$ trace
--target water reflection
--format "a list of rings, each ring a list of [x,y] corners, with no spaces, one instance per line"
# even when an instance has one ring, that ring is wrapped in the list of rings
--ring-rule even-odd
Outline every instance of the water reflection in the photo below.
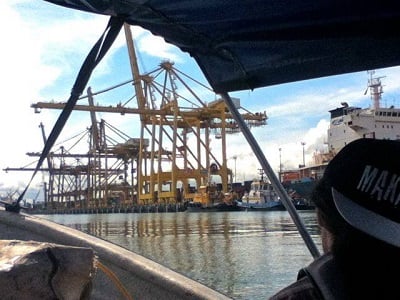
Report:
[[[295,280],[298,269],[309,263],[312,257],[287,212],[240,212],[196,213],[181,212],[177,213],[127,214],[73,215],[43,216],[55,221],[110,241],[158,262],[224,293],[236,299],[264,299],[291,281]],[[309,232],[320,249],[318,228],[314,212],[301,212],[301,216]]]

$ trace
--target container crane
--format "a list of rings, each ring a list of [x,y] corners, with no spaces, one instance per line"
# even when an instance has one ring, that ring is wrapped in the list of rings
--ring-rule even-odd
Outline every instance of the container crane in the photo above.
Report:
[[[196,187],[211,183],[211,177],[218,176],[221,182],[221,192],[228,192],[229,177],[233,173],[227,166],[227,135],[240,132],[239,127],[222,99],[216,99],[212,90],[175,68],[174,63],[170,61],[162,61],[154,71],[141,75],[138,68],[135,50],[129,25],[124,26],[133,82],[134,90],[137,101],[137,107],[127,107],[121,104],[114,106],[94,105],[91,89],[88,91],[89,105],[76,105],[73,110],[90,111],[92,119],[93,139],[95,147],[102,147],[95,131],[95,112],[118,113],[122,115],[131,114],[140,114],[140,127],[139,138],[135,139],[136,154],[137,194],[137,204],[172,203],[192,200],[195,194]],[[267,117],[266,112],[252,113],[247,111],[242,115],[249,127],[266,125]],[[188,81],[208,90],[214,101],[205,101],[194,92]],[[43,108],[56,109],[63,109],[66,103],[53,103],[39,102],[32,105],[36,112]],[[211,141],[215,143],[220,152],[211,149]],[[236,104],[240,107],[239,99]]]

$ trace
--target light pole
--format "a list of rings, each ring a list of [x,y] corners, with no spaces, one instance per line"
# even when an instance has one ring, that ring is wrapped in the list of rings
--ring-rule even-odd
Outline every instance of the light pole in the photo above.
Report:
[[[282,181],[281,175],[282,173],[282,169],[281,154],[281,150],[283,149],[279,148],[279,181]]]
[[[237,155],[233,156],[234,162],[234,178],[236,182],[236,164],[237,156],[235,156]]]
[[[303,154],[303,167],[305,167],[305,151],[304,147],[306,143],[305,142],[301,142]]]

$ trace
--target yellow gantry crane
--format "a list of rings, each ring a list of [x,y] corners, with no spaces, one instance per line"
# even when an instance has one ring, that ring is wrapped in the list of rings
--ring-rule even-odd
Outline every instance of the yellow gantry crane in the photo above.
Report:
[[[73,110],[90,111],[92,121],[92,146],[89,152],[92,156],[102,157],[107,154],[119,157],[131,162],[131,174],[136,173],[136,181],[130,189],[130,195],[120,195],[126,199],[132,199],[133,204],[145,205],[158,203],[169,204],[192,200],[199,186],[213,184],[213,178],[217,177],[220,191],[224,193],[228,191],[232,171],[227,167],[227,135],[241,132],[222,99],[216,97],[212,90],[175,68],[173,62],[163,60],[155,70],[140,75],[130,27],[126,24],[124,27],[133,80],[133,84],[137,107],[129,107],[120,103],[115,106],[95,105],[90,87],[88,91],[89,105],[76,105]],[[136,114],[140,115],[139,137],[110,148],[101,141],[94,112],[103,112],[124,114]],[[252,113],[247,111],[241,115],[250,127],[266,125],[267,117],[266,113]],[[63,109],[66,103],[39,102],[31,106],[37,111],[41,109]],[[212,101],[204,101],[204,96],[198,96],[189,81],[200,87],[212,96]],[[91,205],[107,205],[107,198],[111,194],[103,188],[103,201],[90,200]],[[130,144],[136,151],[126,151]],[[131,197],[134,189],[137,197]],[[239,99],[236,104],[240,106]]]

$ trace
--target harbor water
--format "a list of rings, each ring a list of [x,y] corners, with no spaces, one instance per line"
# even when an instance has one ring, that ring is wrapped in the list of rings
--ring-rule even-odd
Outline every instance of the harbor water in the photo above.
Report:
[[[269,212],[214,212],[140,213],[57,215],[42,215],[41,217],[60,223],[112,242],[144,256],[202,283],[234,299],[265,299],[289,283],[295,280],[298,270],[312,261],[312,257],[291,219],[287,211],[271,211]],[[321,250],[319,232],[314,211],[299,211],[300,215],[317,246]]]

